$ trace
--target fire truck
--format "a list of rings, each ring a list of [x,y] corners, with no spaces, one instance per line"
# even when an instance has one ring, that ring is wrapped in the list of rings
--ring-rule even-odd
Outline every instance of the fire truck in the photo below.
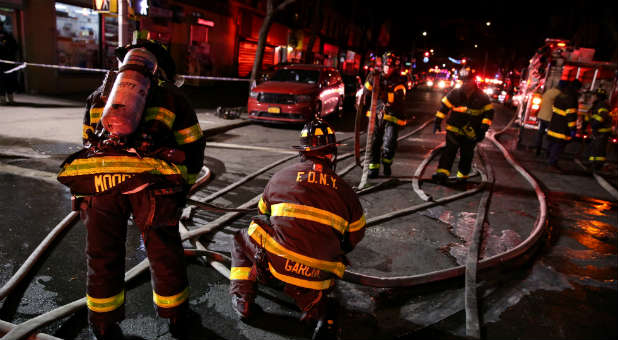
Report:
[[[595,49],[586,48],[577,48],[571,45],[568,40],[554,39],[545,39],[545,45],[538,49],[531,59],[528,67],[523,70],[518,93],[512,98],[517,108],[517,116],[519,125],[524,129],[538,129],[539,124],[536,116],[540,108],[543,94],[546,90],[557,86],[560,80],[572,81],[578,79],[582,84],[581,94],[579,99],[578,118],[578,130],[592,103],[593,97],[591,93],[598,88],[602,88],[607,91],[612,109],[613,124],[614,129],[612,134],[616,135],[617,116],[616,104],[618,96],[618,76],[616,63],[593,61]]]

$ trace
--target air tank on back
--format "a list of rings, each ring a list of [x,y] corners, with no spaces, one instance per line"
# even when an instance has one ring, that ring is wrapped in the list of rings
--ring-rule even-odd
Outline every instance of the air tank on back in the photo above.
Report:
[[[129,50],[125,56],[103,111],[102,118],[102,123],[105,129],[112,134],[120,137],[129,135],[136,130],[141,120],[145,105],[146,99],[151,83],[151,79],[157,70],[157,60],[154,54],[144,48],[134,48]]]

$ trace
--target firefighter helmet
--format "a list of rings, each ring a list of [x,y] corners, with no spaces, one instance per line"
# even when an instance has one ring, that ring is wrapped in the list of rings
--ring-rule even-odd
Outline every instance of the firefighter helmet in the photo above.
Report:
[[[607,98],[607,91],[605,89],[601,88],[598,88],[592,93],[598,97],[598,98],[603,99]]]
[[[317,118],[307,123],[306,123],[301,131],[300,140],[301,145],[293,147],[300,152],[309,152],[332,153],[335,151],[337,146],[334,128],[324,120]]]
[[[400,64],[400,60],[398,56],[394,53],[390,51],[388,51],[383,54],[382,59],[382,64],[391,67],[395,67],[393,68],[399,67]]]
[[[465,67],[459,70],[459,79],[463,81],[471,79],[473,75],[471,70],[469,67]]]

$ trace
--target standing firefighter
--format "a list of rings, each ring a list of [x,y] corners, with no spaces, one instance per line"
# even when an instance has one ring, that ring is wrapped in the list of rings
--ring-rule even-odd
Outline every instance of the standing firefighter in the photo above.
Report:
[[[391,176],[391,167],[397,146],[397,139],[400,126],[405,126],[407,122],[404,118],[404,104],[406,92],[406,79],[399,73],[400,63],[399,58],[391,52],[385,52],[382,58],[383,67],[380,76],[380,84],[379,88],[376,123],[374,138],[371,146],[372,158],[370,161],[368,178],[375,178],[379,176],[380,162],[384,165],[383,172],[386,177]],[[365,92],[371,92],[375,86],[374,82],[374,72],[381,72],[378,70],[374,70],[368,74],[364,86]],[[372,113],[367,109],[367,117]],[[372,98],[366,94],[365,98]]]
[[[452,90],[441,100],[442,104],[436,114],[434,132],[441,131],[441,122],[451,112],[446,122],[446,147],[440,158],[436,172],[432,177],[435,182],[442,184],[446,183],[458,150],[460,154],[457,176],[457,180],[464,181],[469,177],[475,147],[477,143],[483,140],[492,122],[494,111],[489,97],[478,88],[469,68],[463,68],[459,74],[463,86]]]
[[[607,93],[603,88],[599,88],[593,93],[596,97],[591,109],[589,117],[592,134],[592,143],[588,161],[589,160],[593,170],[600,170],[606,160],[606,152],[608,139],[612,129],[611,126],[611,118],[609,114],[609,104],[607,101]]]
[[[334,130],[327,122],[317,119],[306,124],[301,132],[299,151],[302,162],[283,169],[276,173],[267,184],[258,205],[260,216],[253,219],[249,227],[236,233],[232,250],[231,285],[230,290],[233,308],[242,320],[248,320],[257,310],[253,302],[256,294],[256,282],[284,287],[284,292],[292,298],[303,313],[300,320],[315,324],[313,339],[333,338],[336,327],[334,317],[336,313],[333,299],[327,297],[333,288],[336,276],[341,278],[345,269],[344,258],[364,236],[365,219],[362,207],[356,194],[335,172],[337,148]]]
[[[85,197],[79,205],[86,215],[88,280],[87,285],[87,303],[91,328],[97,339],[118,339],[123,337],[117,322],[124,318],[125,287],[125,245],[128,218],[132,215],[134,223],[140,230],[150,263],[153,291],[153,300],[159,316],[169,320],[170,332],[175,338],[186,338],[189,288],[178,225],[178,220],[190,186],[194,182],[203,163],[205,141],[195,113],[187,101],[170,82],[175,77],[175,65],[165,47],[152,41],[145,41],[116,49],[116,55],[122,62],[115,80],[110,71],[103,85],[88,97],[83,128],[83,150],[69,157],[64,163],[57,179],[70,187],[73,195]]]
[[[581,82],[574,80],[561,94],[556,97],[552,108],[553,114],[547,132],[549,143],[548,147],[549,155],[548,160],[549,166],[555,169],[560,170],[557,163],[560,155],[568,142],[574,137],[576,133],[578,98],[578,92],[581,87]]]

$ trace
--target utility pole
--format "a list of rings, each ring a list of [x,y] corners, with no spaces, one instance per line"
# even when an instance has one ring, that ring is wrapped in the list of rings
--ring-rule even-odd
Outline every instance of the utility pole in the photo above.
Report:
[[[130,43],[128,28],[128,5],[127,0],[118,0],[118,46],[124,46]]]

